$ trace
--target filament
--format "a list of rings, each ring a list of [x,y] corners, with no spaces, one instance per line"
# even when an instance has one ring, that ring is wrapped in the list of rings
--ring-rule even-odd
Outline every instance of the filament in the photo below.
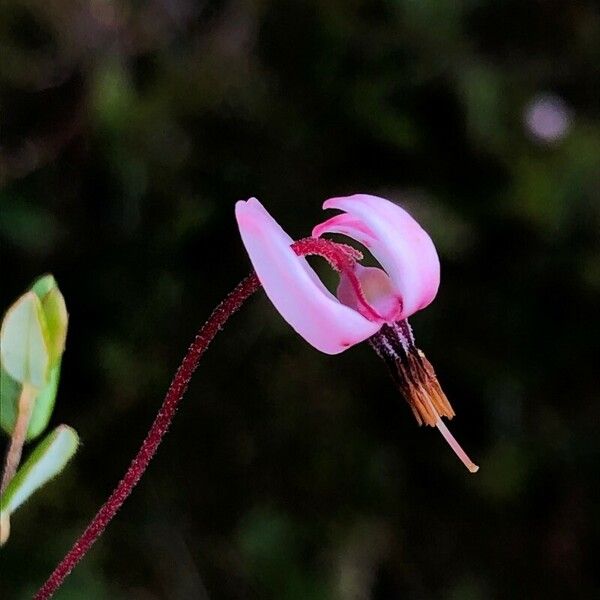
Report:
[[[440,417],[435,424],[438,429],[453,451],[471,473],[475,473],[479,470],[479,466],[472,462],[472,461],[445,425]]]

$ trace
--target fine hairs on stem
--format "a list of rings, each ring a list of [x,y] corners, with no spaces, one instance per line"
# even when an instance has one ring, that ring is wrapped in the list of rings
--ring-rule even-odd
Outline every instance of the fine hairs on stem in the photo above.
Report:
[[[170,425],[179,403],[202,356],[215,336],[227,321],[261,285],[255,274],[251,274],[238,285],[216,308],[195,337],[173,379],[160,409],[146,437],[124,476],[108,499],[85,530],[34,597],[37,600],[45,600],[53,596],[64,580],[98,538],[115,515],[140,479],[155,453]]]
[[[36,594],[33,600],[45,600],[50,599],[69,574],[85,555],[104,530],[128,497],[148,466],[170,425],[179,403],[202,356],[216,335],[228,320],[261,285],[256,275],[252,273],[247,277],[216,307],[207,321],[199,331],[188,350],[171,383],[157,415],[137,454],[131,462],[126,473],[108,499],[100,509],[82,534]],[[352,264],[356,257],[349,247],[322,239],[307,238],[293,243],[292,248],[298,255],[319,255],[328,260],[338,271],[351,272]]]

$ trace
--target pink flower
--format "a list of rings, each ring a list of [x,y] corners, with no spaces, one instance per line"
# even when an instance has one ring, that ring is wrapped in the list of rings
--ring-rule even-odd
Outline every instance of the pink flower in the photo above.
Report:
[[[453,418],[454,412],[439,384],[432,366],[415,344],[407,318],[431,303],[437,293],[440,277],[440,265],[435,247],[430,237],[407,212],[392,202],[376,196],[357,194],[352,196],[328,199],[322,206],[326,209],[337,209],[344,211],[313,228],[313,239],[294,243],[256,198],[236,203],[236,215],[242,239],[258,277],[271,301],[286,321],[309,343],[324,353],[336,354],[366,339],[388,366],[393,378],[411,407],[418,422],[437,427],[470,471],[475,472],[478,468],[467,456],[442,422],[441,417]],[[298,255],[298,243],[313,247],[301,254],[313,253],[325,255],[341,273],[336,297],[328,291],[304,257]],[[382,267],[365,267],[356,260],[363,256],[353,248],[329,242],[328,247],[338,247],[338,257],[327,256],[327,250],[320,251],[319,238],[326,233],[342,234],[355,240],[369,250]]]
[[[190,380],[208,346],[227,321],[262,284],[268,296],[282,315],[305,340],[324,353],[335,354],[366,339],[387,365],[393,378],[419,423],[437,427],[459,457],[472,473],[478,470],[446,428],[440,417],[453,418],[454,412],[439,384],[433,368],[421,350],[416,347],[407,317],[428,305],[435,297],[439,283],[439,262],[433,241],[408,213],[389,201],[369,195],[356,195],[346,198],[333,198],[324,203],[324,208],[338,208],[342,213],[315,227],[313,237],[293,242],[256,199],[237,202],[236,214],[242,238],[256,271],[241,281],[213,311],[194,339],[176,373],[146,437],[122,479],[87,527],[36,594],[34,600],[48,600],[95,542],[119,510],[144,473],[169,427]],[[303,257],[310,254],[323,256],[341,274],[337,297],[328,291]],[[337,233],[349,236],[370,250],[382,267],[365,267],[359,264],[363,254],[352,247],[321,238],[324,233]]]

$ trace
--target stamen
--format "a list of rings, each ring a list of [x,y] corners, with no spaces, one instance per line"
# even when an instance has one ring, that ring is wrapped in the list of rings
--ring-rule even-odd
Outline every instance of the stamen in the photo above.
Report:
[[[409,405],[419,425],[435,426],[470,472],[475,472],[480,468],[472,462],[442,421],[442,416],[451,419],[456,415],[440,385],[432,365],[421,350],[415,346],[412,332],[409,323],[405,320],[391,325],[384,325],[378,333],[370,338],[369,342],[376,352],[385,362],[393,379]]]

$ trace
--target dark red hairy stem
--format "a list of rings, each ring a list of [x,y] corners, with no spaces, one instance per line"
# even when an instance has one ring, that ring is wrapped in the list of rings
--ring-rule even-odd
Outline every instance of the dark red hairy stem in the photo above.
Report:
[[[239,284],[215,309],[207,321],[199,331],[187,352],[172,381],[161,407],[151,427],[138,452],[132,461],[125,475],[86,529],[35,596],[35,600],[45,600],[51,597],[66,577],[87,552],[120,508],[141,477],[155,453],[170,425],[178,405],[186,390],[189,382],[202,356],[215,336],[227,321],[260,286],[258,278],[253,272]]]
[[[50,599],[72,570],[84,556],[101,534],[120,508],[140,479],[149,464],[168,429],[191,378],[202,356],[216,335],[228,320],[261,285],[256,275],[252,273],[247,277],[216,307],[206,323],[202,326],[188,350],[169,387],[162,405],[146,437],[124,476],[108,499],[98,512],[85,530],[34,597],[34,600],[45,600]],[[359,252],[350,247],[323,239],[307,238],[294,243],[292,247],[298,255],[314,254],[326,258],[337,271],[351,272],[354,261],[361,256]]]

